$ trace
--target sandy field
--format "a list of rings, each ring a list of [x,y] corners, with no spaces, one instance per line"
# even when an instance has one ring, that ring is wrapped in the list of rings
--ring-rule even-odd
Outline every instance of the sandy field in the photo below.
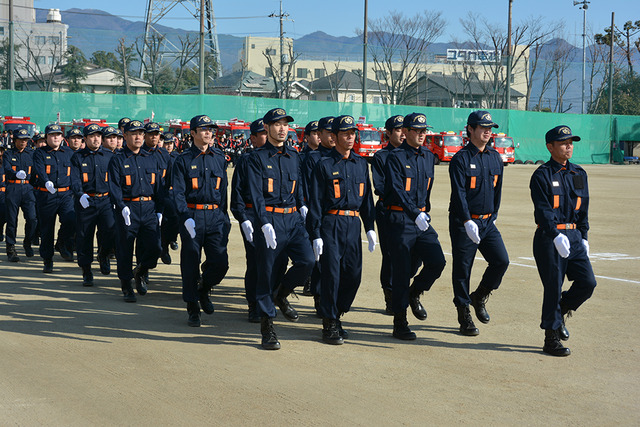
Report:
[[[104,277],[96,270],[94,288],[82,288],[80,268],[56,255],[53,275],[43,275],[40,257],[25,258],[19,238],[20,263],[10,264],[3,252],[0,256],[0,426],[183,425],[500,425],[567,426],[640,425],[640,319],[634,303],[640,301],[640,233],[638,229],[640,166],[587,165],[591,195],[590,240],[592,261],[598,284],[594,294],[569,320],[571,356],[562,359],[542,354],[544,332],[539,328],[542,288],[532,256],[533,210],[527,185],[535,166],[513,165],[506,168],[501,212],[498,221],[512,262],[499,290],[492,295],[487,306],[492,321],[486,325],[477,322],[479,337],[460,336],[452,299],[450,243],[447,220],[449,194],[448,165],[437,165],[431,215],[449,263],[442,276],[422,299],[429,317],[422,323],[409,314],[410,325],[419,338],[409,343],[392,338],[392,318],[383,314],[383,299],[378,277],[381,252],[365,253],[362,284],[351,311],[341,319],[352,336],[343,346],[330,346],[321,342],[321,320],[315,317],[312,298],[301,296],[291,301],[301,315],[298,323],[287,322],[281,315],[274,322],[282,347],[280,351],[261,350],[259,325],[248,323],[243,289],[244,253],[238,224],[234,222],[229,245],[230,269],[225,280],[214,290],[215,314],[203,316],[203,327],[190,329],[181,295],[179,251],[172,251],[174,263],[152,270],[149,292],[134,304],[124,304],[115,272]],[[486,264],[478,258],[472,278],[475,289]]]

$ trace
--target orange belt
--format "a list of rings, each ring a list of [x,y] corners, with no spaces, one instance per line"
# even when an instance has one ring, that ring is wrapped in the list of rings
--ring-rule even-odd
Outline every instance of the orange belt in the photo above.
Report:
[[[196,204],[188,203],[187,205],[189,209],[204,210],[211,210],[219,208],[217,204]]]
[[[24,184],[28,183],[28,180],[9,180],[6,182],[13,184]]]
[[[0,187],[0,192],[5,192],[6,188],[5,190],[5,187]]]
[[[387,207],[388,210],[397,211],[404,211],[404,210],[401,206],[397,206],[391,205]],[[418,209],[422,212],[425,212],[426,210],[426,208],[424,207]]]
[[[285,214],[293,213],[297,211],[297,207],[285,208],[274,207],[270,206],[266,206],[265,209],[268,212],[280,213]]]
[[[133,202],[140,201],[151,201],[152,199],[152,197],[146,196],[140,196],[142,197],[128,198],[123,198],[124,201],[129,201]]]
[[[106,196],[110,193],[107,192],[105,193],[87,193],[88,196],[93,197],[98,197],[98,198]]]
[[[471,214],[471,218],[476,219],[486,219],[490,217],[491,217],[492,214],[490,213],[488,214],[481,214],[479,215],[475,214]]]
[[[69,190],[69,187],[61,187],[56,189],[58,190],[56,191],[61,192],[65,192]],[[48,189],[44,187],[38,187],[38,190],[45,192],[48,192]]]
[[[556,227],[559,230],[576,229],[576,224],[574,223],[563,223],[561,224],[557,224]]]
[[[359,213],[358,211],[350,210],[330,210],[326,212],[329,214],[335,215],[346,216],[359,217]]]
[[[247,208],[253,208],[253,205],[249,203],[248,203],[244,206]]]

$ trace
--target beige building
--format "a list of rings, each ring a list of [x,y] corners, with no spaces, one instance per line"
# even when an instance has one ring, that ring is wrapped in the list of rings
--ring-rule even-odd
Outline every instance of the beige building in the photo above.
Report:
[[[503,78],[506,74],[506,67],[495,65],[496,59],[491,51],[481,51],[466,49],[449,49],[446,53],[436,54],[433,61],[420,66],[416,78],[419,79],[428,75],[457,77],[462,80],[489,82],[493,80],[496,73]],[[243,69],[266,76],[271,76],[271,68],[264,53],[271,57],[277,74],[279,72],[280,40],[276,38],[247,36],[238,56],[238,61],[233,67],[233,71],[239,71]],[[307,81],[306,85],[313,89],[313,82],[342,71],[349,71],[357,75],[362,75],[362,61],[327,60],[297,58],[294,64],[291,81]],[[511,108],[525,110],[525,100],[521,93],[526,93],[526,72],[525,61],[521,60],[516,65],[511,80],[511,87],[514,92],[511,98]],[[389,82],[383,70],[377,70],[374,62],[368,62],[367,77],[380,85],[370,89],[373,93],[367,96],[367,102],[376,103],[383,103],[390,98],[384,92]],[[285,37],[283,45],[285,71],[291,59],[290,54],[293,40]],[[362,102],[362,95],[351,89],[346,102]],[[316,99],[321,100],[329,95],[316,93]],[[514,56],[518,56],[524,47],[518,46]],[[400,63],[395,71],[400,72]],[[526,58],[529,52],[524,52]]]

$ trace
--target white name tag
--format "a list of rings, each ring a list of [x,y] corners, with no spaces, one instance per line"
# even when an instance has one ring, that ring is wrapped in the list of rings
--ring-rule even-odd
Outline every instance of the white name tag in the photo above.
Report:
[[[474,164],[470,164],[470,168],[472,169],[476,169],[476,165]]]
[[[554,187],[559,187],[559,182],[557,181],[553,181],[552,184]]]

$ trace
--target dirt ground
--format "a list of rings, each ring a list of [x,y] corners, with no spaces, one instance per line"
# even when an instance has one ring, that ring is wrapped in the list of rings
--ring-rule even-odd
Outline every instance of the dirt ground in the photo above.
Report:
[[[124,304],[115,271],[109,276],[96,275],[96,287],[82,288],[80,268],[55,256],[54,275],[42,275],[40,258],[26,259],[19,244],[20,263],[9,265],[4,254],[0,255],[0,424],[29,426],[146,425],[432,425],[562,425],[591,426],[640,424],[640,320],[634,304],[640,300],[640,233],[638,229],[640,166],[586,165],[591,192],[590,239],[592,262],[599,283],[593,296],[569,320],[571,357],[555,358],[541,353],[544,332],[539,329],[542,289],[532,256],[533,209],[527,184],[535,166],[516,165],[507,167],[499,225],[512,261],[500,289],[489,299],[490,325],[477,323],[481,335],[474,337],[459,336],[452,298],[450,244],[447,228],[447,209],[450,190],[446,165],[438,165],[432,200],[432,225],[438,232],[448,263],[442,277],[422,299],[430,317],[422,323],[409,315],[410,324],[419,339],[404,343],[392,338],[392,318],[382,314],[383,302],[378,276],[381,252],[367,253],[365,244],[363,281],[352,310],[342,320],[352,337],[342,346],[329,346],[321,342],[321,321],[313,315],[311,297],[291,300],[300,313],[300,321],[292,324],[279,316],[274,323],[283,348],[279,351],[261,350],[259,325],[248,323],[243,292],[244,255],[239,226],[234,222],[229,244],[230,268],[226,278],[214,291],[215,314],[203,317],[202,328],[188,328],[185,306],[181,299],[179,252],[172,252],[174,263],[152,270],[149,293],[134,304]],[[474,267],[473,286],[477,284],[486,264],[480,258]]]

